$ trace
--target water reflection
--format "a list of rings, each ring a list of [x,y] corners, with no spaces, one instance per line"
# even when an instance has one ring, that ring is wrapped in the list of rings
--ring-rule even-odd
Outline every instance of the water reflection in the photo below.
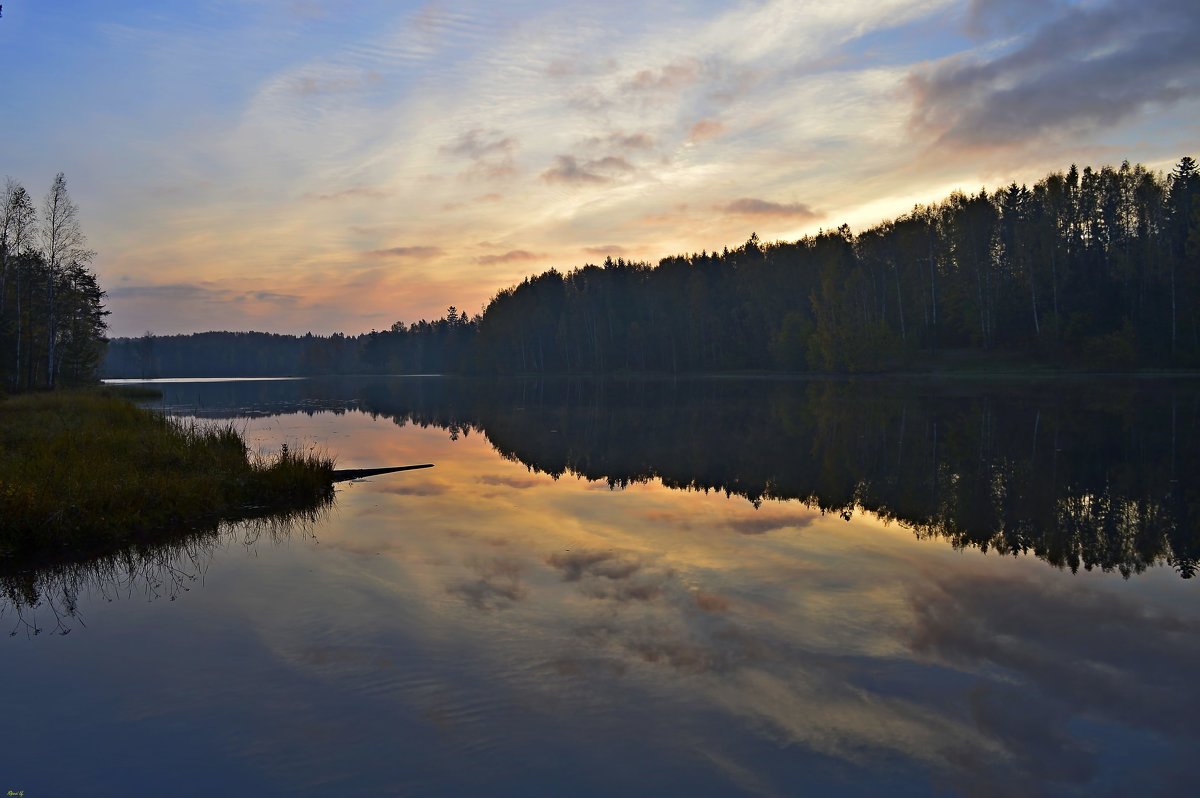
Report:
[[[26,688],[7,697],[5,709],[29,722],[0,730],[0,745],[45,794],[127,794],[133,786],[168,783],[173,794],[338,795],[1070,795],[1177,793],[1194,782],[1200,614],[1189,584],[1164,567],[1127,580],[1099,570],[1062,573],[1034,557],[981,556],[974,543],[955,548],[923,521],[961,518],[968,464],[1006,485],[995,519],[1018,518],[1083,491],[1141,501],[1160,483],[1136,475],[1143,462],[1162,475],[1172,404],[1185,494],[1195,429],[1186,422],[1190,389],[1109,383],[1102,394],[1066,386],[928,391],[913,385],[725,382],[625,385],[364,380],[270,386],[183,386],[164,403],[211,415],[236,416],[253,407],[289,410],[243,421],[254,446],[319,445],[339,454],[345,467],[435,461],[437,468],[345,485],[334,508],[310,530],[243,558],[240,537],[173,558],[159,594],[181,600],[106,604],[104,588],[66,590],[87,630],[4,641],[7,675]],[[1162,550],[1115,559],[1145,565],[1176,554],[1176,529]],[[202,573],[205,589],[182,592],[170,573]],[[1106,463],[1086,463],[1077,451],[1118,453]],[[130,750],[142,751],[135,783],[127,777]],[[72,768],[53,768],[64,745],[72,751]],[[1087,418],[1118,426],[1085,434]]]
[[[1200,382],[1157,380],[1056,380],[928,385],[917,381],[503,381],[369,379],[288,383],[232,383],[190,387],[188,395],[168,394],[175,407],[195,393],[191,411],[222,417],[232,413],[360,410],[404,423],[442,427],[455,437],[469,430],[481,431],[500,454],[549,475],[574,474],[620,487],[655,479],[672,488],[719,491],[751,500],[788,499],[846,517],[862,509],[953,545],[1009,554],[1032,554],[1060,568],[1116,570],[1128,576],[1165,561],[1187,579],[1196,573],[1200,551]]]
[[[331,504],[327,501],[312,509],[297,510],[235,522],[217,521],[173,534],[157,541],[133,543],[117,551],[97,556],[65,558],[57,562],[40,562],[35,566],[6,563],[0,570],[0,629],[7,625],[9,635],[69,634],[76,624],[87,626],[80,614],[80,600],[111,602],[119,598],[174,601],[202,579],[216,553],[234,544],[253,550],[260,544],[276,545],[297,536],[309,538]]]

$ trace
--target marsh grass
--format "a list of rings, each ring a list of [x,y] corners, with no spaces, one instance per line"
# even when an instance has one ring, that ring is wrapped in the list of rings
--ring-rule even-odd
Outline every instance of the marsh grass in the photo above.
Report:
[[[250,454],[239,431],[232,423],[215,424],[181,421],[136,406],[104,389],[25,395],[0,400],[0,561],[49,561],[95,555],[135,543],[192,533],[226,521],[259,518],[278,512],[306,512],[331,502],[333,460],[320,454],[284,453],[273,458]]]

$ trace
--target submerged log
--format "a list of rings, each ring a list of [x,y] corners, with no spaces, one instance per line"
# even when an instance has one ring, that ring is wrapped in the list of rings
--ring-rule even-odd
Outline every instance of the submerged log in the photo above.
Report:
[[[406,466],[364,469],[342,469],[333,471],[332,480],[335,483],[395,472],[429,468],[435,464],[419,464]]]

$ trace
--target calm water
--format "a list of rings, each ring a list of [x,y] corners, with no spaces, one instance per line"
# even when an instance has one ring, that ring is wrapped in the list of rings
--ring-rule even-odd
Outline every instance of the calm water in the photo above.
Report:
[[[467,382],[436,378],[167,383],[162,408],[179,415],[239,419],[256,450],[317,447],[335,453],[342,468],[433,462],[437,467],[344,485],[329,515],[301,528],[235,527],[171,550],[141,552],[93,566],[3,577],[0,610],[6,714],[0,730],[0,788],[37,796],[390,795],[1177,795],[1193,791],[1200,732],[1200,609],[1193,575],[1200,548],[1200,383],[1183,381],[1054,381],[930,387],[914,381]]]

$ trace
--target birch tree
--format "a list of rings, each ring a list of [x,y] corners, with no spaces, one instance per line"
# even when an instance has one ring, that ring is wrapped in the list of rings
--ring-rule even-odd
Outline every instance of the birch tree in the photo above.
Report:
[[[41,230],[41,245],[47,269],[46,287],[47,339],[47,387],[54,388],[57,365],[57,341],[59,330],[57,314],[57,287],[66,274],[68,268],[82,265],[90,261],[94,254],[85,248],[86,241],[80,226],[77,207],[70,198],[64,174],[59,172],[43,202],[43,220]]]

